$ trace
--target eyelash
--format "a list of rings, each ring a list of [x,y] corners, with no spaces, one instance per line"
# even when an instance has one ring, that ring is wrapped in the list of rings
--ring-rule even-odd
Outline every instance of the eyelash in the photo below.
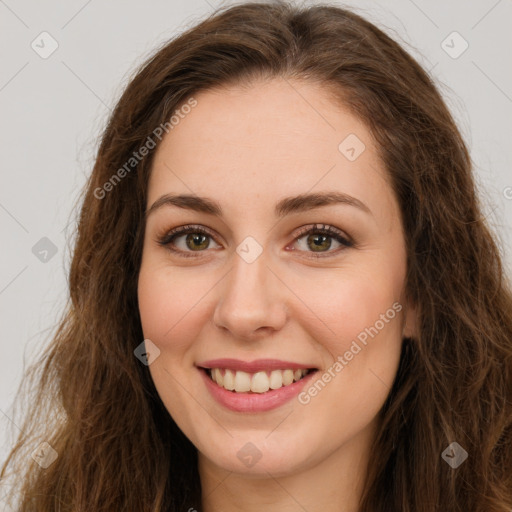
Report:
[[[200,225],[187,225],[167,231],[164,235],[157,238],[157,243],[173,252],[185,257],[196,257],[195,253],[200,253],[205,251],[183,251],[172,247],[172,243],[175,238],[189,233],[200,234],[211,237],[217,243],[212,232]],[[332,226],[315,224],[301,229],[295,237],[294,242],[302,238],[306,235],[313,234],[322,234],[334,239],[346,248],[353,247],[353,242],[343,236],[343,233]],[[305,251],[311,254],[306,257],[319,258],[330,257],[337,254],[344,249],[340,247],[338,250],[319,253]]]

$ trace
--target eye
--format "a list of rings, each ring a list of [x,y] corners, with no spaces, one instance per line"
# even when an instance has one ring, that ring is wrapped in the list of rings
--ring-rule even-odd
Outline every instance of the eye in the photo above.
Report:
[[[180,227],[179,227],[167,232],[164,236],[158,238],[157,242],[161,245],[166,247],[170,250],[186,257],[194,256],[193,252],[204,252],[204,249],[210,248],[210,241],[214,238],[210,231],[203,227],[198,225],[189,225]],[[182,241],[178,240],[184,237]]]
[[[316,225],[303,228],[298,234],[295,240],[301,251],[308,253],[308,257],[328,257],[334,254],[338,254],[343,248],[352,247],[354,244],[338,229],[328,225],[320,225]],[[333,238],[339,250],[330,250],[333,245]]]
[[[338,229],[327,225],[320,225],[316,224],[301,229],[294,240],[299,246],[301,252],[309,253],[309,257],[327,257],[340,252],[343,248],[352,247],[353,243]],[[167,231],[164,235],[157,238],[157,243],[162,246],[166,247],[173,252],[185,257],[193,257],[195,253],[199,253],[203,252],[210,247],[211,240],[214,240],[214,235],[207,229],[199,225],[187,225]],[[338,244],[338,250],[331,251],[333,238],[335,244]],[[302,241],[305,237],[306,241]]]

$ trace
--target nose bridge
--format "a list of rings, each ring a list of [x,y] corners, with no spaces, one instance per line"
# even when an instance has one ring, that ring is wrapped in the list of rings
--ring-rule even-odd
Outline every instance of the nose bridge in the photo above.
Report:
[[[262,254],[253,261],[244,259],[242,254],[243,248],[241,243],[237,257],[233,257],[233,268],[229,281],[230,292],[234,292],[235,297],[239,303],[247,302],[255,304],[260,301],[265,302],[269,291],[268,286],[268,278],[267,274],[270,272],[267,265],[268,261],[266,255]]]
[[[269,267],[267,255],[264,251],[254,259],[248,256],[254,248],[249,245],[249,251],[243,251],[248,248],[242,242],[233,256],[232,268],[226,277],[222,291],[215,310],[214,319],[216,325],[228,329],[234,335],[238,337],[250,337],[254,332],[263,327],[275,330],[280,329],[286,320],[286,313],[282,295],[276,288],[276,279]]]

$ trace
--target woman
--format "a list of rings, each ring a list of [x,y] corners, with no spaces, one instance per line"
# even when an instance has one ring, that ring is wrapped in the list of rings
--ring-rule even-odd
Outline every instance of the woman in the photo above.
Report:
[[[222,9],[160,49],[131,81],[115,109],[105,131],[83,202],[70,277],[71,303],[40,369],[35,406],[1,475],[17,474],[20,511],[336,510],[353,511],[510,511],[512,502],[512,297],[493,236],[482,217],[465,144],[433,82],[415,61],[379,29],[350,11],[330,6],[297,8],[284,3],[250,3]]]

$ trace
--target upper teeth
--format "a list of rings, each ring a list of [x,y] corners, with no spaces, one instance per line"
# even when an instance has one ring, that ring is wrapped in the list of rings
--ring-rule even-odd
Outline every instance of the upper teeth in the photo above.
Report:
[[[300,379],[308,373],[308,369],[302,369],[294,370],[290,369],[282,370],[274,370],[270,372],[260,371],[253,374],[242,371],[234,371],[227,369],[214,368],[210,370],[211,378],[220,386],[228,390],[238,392],[248,392],[263,393],[271,389],[278,389]]]

